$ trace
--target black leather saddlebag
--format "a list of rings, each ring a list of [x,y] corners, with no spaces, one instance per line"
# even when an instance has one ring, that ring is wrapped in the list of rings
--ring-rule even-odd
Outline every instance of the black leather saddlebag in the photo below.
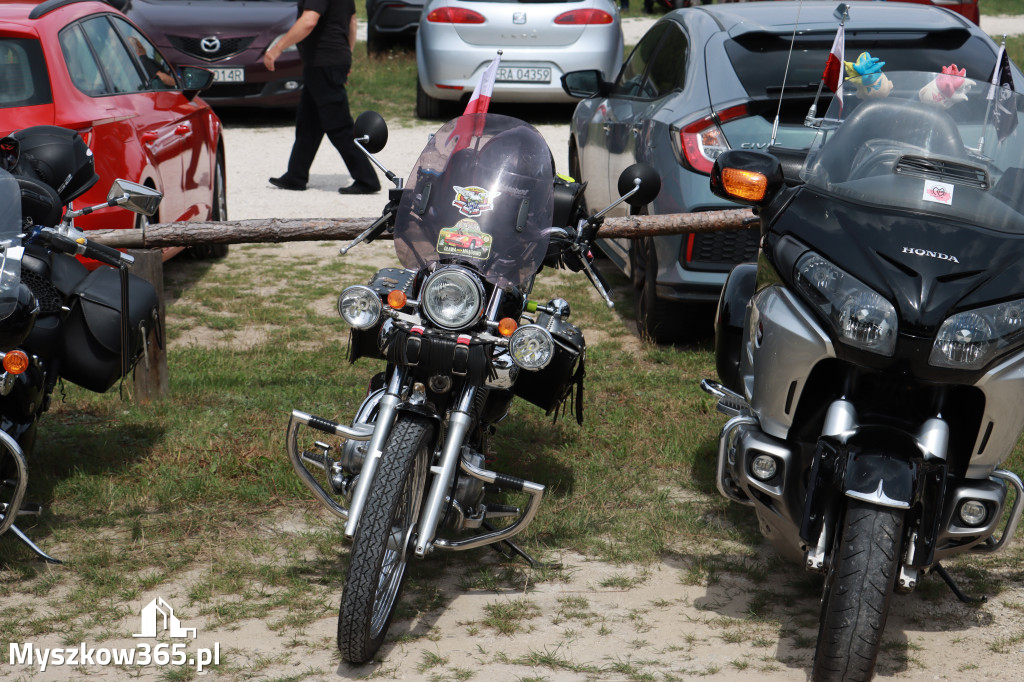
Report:
[[[121,284],[119,270],[107,267],[102,267],[95,270],[75,288],[64,327],[64,341],[60,374],[65,379],[93,391],[105,392],[121,378]],[[158,300],[154,287],[148,282],[129,273],[129,320],[130,338],[129,349],[130,367],[134,367],[141,355],[146,337],[157,322]]]

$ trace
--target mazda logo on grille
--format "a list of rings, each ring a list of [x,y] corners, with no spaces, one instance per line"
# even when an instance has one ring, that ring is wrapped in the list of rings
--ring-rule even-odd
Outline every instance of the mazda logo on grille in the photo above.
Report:
[[[221,41],[215,36],[201,38],[200,45],[202,50],[207,53],[215,53],[221,48]]]

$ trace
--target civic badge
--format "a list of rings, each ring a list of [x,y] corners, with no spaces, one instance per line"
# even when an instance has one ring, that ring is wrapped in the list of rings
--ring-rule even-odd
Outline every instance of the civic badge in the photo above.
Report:
[[[518,25],[526,23],[526,12],[514,12],[513,17],[513,23]]]
[[[215,36],[201,38],[200,46],[203,51],[207,53],[215,53],[221,49],[221,41]]]

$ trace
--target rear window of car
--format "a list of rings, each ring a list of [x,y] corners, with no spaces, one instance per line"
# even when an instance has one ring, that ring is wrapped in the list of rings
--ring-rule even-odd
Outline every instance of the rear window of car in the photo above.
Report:
[[[52,103],[52,95],[46,65],[41,47],[36,39],[0,38],[0,108],[8,108],[39,105]]]
[[[845,61],[855,61],[860,53],[866,52],[886,63],[883,71],[940,71],[941,67],[955,63],[960,68],[966,68],[968,77],[980,81],[988,80],[994,66],[994,56],[989,46],[980,38],[961,28],[939,32],[863,32],[847,31],[845,35]],[[751,99],[777,98],[780,92],[790,49],[790,37],[752,32],[726,41],[725,50],[736,74]],[[818,88],[834,35],[798,36],[793,47],[792,58],[786,78],[786,94],[790,96],[813,96]]]

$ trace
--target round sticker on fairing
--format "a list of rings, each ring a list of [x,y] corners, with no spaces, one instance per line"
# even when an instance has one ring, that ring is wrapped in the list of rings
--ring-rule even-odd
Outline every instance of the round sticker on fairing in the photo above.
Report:
[[[458,209],[460,214],[470,217],[480,216],[485,211],[493,209],[493,200],[500,196],[502,192],[490,192],[483,188],[475,186],[464,187],[454,186],[455,196],[452,205]]]
[[[454,227],[440,229],[436,250],[440,254],[482,260],[487,260],[490,254],[492,241],[491,235],[480,230],[477,222],[468,218],[458,221]]]

